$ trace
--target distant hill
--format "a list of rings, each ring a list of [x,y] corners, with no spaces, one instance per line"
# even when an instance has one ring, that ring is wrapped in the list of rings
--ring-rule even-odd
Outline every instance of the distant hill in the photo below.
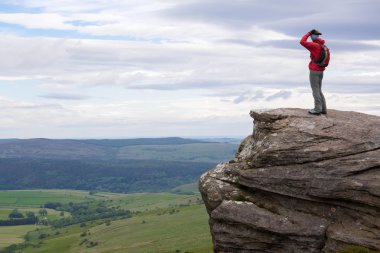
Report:
[[[151,138],[108,140],[71,140],[35,139],[0,141],[0,189],[49,189],[53,188],[91,190],[117,192],[146,192],[167,191],[180,185],[196,182],[201,174],[221,161],[227,161],[233,158],[237,148],[236,144],[221,142],[211,142],[200,140],[174,137],[170,138]]]
[[[91,158],[98,159],[134,159],[123,151],[122,150],[122,155],[119,154],[123,148],[127,147],[131,150],[138,146],[159,146],[158,149],[163,149],[173,145],[202,144],[211,144],[210,149],[211,151],[213,144],[217,145],[217,143],[207,141],[192,139],[188,139],[176,137],[169,137],[167,138],[148,138],[126,139],[89,139],[85,140],[65,139],[46,139],[42,138],[32,139],[10,139],[0,141],[0,158],[41,158],[76,159],[87,159]],[[145,155],[144,159],[161,159],[158,157],[150,157],[146,151],[144,154]],[[172,160],[170,159],[163,158],[163,160]],[[216,157],[215,162],[216,160],[221,157]]]
[[[79,142],[75,140],[60,140],[44,139],[38,138],[40,139],[19,139],[11,141],[5,142],[0,142],[0,158],[62,158],[71,159],[99,157],[105,158],[107,154],[107,150],[98,146],[90,144]]]
[[[0,143],[3,143],[10,142],[18,140],[19,139],[0,139]]]
[[[13,158],[0,159],[0,190],[19,189],[66,189],[91,190],[113,192],[154,192],[167,191],[180,185],[196,181],[203,172],[215,165],[215,163],[193,162],[168,161],[148,160],[84,160],[38,159],[23,158],[25,159]]]
[[[164,138],[146,138],[124,139],[99,139],[79,140],[75,140],[82,143],[113,147],[133,146],[142,145],[172,145],[202,143],[209,143],[213,141],[208,141],[193,139],[189,139],[177,137],[168,137]]]

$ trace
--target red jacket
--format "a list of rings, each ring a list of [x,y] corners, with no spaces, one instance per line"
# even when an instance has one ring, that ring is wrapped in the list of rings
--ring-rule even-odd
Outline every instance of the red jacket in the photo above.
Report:
[[[308,33],[304,35],[301,39],[300,44],[310,51],[310,58],[313,59],[319,58],[321,53],[322,48],[321,47],[318,43],[323,44],[326,42],[324,40],[319,38],[316,40],[315,41],[317,42],[308,42],[307,40],[310,35],[311,35],[309,31]],[[324,71],[325,69],[325,67],[321,67],[312,61],[309,64],[309,69],[315,71]]]

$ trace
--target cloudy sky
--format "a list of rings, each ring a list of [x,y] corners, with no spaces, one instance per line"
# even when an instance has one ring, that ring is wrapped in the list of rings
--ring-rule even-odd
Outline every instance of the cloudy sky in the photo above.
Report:
[[[233,1],[217,0],[90,0],[1,0],[0,5],[0,138],[108,138],[164,136],[246,136],[252,131],[252,121],[248,114],[251,109],[286,107],[312,108],[313,102],[308,77],[308,53],[299,43],[300,37],[313,28],[320,29],[332,53],[331,64],[325,72],[323,87],[329,108],[351,110],[380,115],[380,2],[376,0],[341,0],[319,1],[291,0],[237,0]]]

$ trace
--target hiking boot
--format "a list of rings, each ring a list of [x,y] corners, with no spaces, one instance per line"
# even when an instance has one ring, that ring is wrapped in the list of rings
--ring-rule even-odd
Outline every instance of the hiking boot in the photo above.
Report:
[[[322,113],[313,109],[311,109],[307,112],[310,114],[315,115],[319,115]]]
[[[321,114],[327,114],[327,110],[323,110],[322,109]]]

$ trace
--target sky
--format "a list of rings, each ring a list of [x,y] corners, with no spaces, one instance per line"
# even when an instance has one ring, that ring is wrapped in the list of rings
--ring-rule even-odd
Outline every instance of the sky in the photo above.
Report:
[[[323,88],[329,109],[352,110],[380,116],[380,0],[338,0],[320,1],[290,0],[286,1],[272,0],[180,0],[90,0],[1,0],[0,5],[0,138],[123,138],[176,136],[189,137],[246,136],[252,132],[252,120],[249,115],[250,110],[292,107],[308,109],[313,107],[308,68],[309,52],[298,43],[302,35],[315,28],[321,31],[331,52],[330,65],[324,73]]]

